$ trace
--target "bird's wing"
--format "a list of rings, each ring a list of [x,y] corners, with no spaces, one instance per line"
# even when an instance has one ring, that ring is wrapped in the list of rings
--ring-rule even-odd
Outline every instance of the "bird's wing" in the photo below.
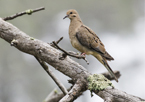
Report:
[[[77,32],[76,35],[77,38],[80,43],[84,46],[92,50],[94,50],[98,52],[99,53],[103,53],[101,54],[105,53],[105,49],[103,44],[100,40],[98,36],[90,29],[87,27],[83,25],[81,26],[80,27]]]
[[[93,50],[97,52],[108,60],[113,60],[113,58],[106,52],[104,44],[103,44],[99,38],[91,29],[84,25],[80,26],[80,27],[76,33],[76,36],[79,42],[84,46],[91,50]]]

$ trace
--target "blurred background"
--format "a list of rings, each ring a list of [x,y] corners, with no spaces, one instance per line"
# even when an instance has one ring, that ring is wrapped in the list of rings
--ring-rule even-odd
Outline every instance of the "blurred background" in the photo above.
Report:
[[[76,9],[79,13],[83,23],[93,29],[100,38],[104,44],[108,52],[113,56],[115,60],[109,63],[113,70],[118,70],[121,72],[121,76],[119,79],[119,83],[112,81],[113,85],[118,89],[124,91],[128,93],[145,99],[145,34],[145,0],[80,0],[75,1],[65,0],[61,1],[49,0],[39,0],[35,1],[25,0],[0,0],[0,17],[4,17],[29,9],[37,8],[43,6],[45,7],[45,10],[35,13],[31,15],[26,15],[17,18],[13,20],[9,21],[11,23],[30,36],[41,40],[45,42],[50,42],[58,40],[61,36],[65,38],[58,44],[63,48],[67,50],[77,51],[71,45],[69,40],[68,31],[70,20],[68,19],[63,20],[62,18],[66,15],[66,11],[70,9]],[[0,102],[42,102],[46,97],[54,88],[58,88],[54,82],[46,73],[41,67],[34,57],[30,55],[23,53],[19,51],[15,48],[10,46],[7,42],[0,38]],[[98,73],[107,72],[106,68],[99,63],[95,58],[91,56],[86,56],[90,63],[88,66],[84,60],[73,59],[82,65],[93,74]],[[89,91],[86,91],[82,96],[78,98],[75,102],[102,102],[104,101],[95,94],[92,98]],[[66,82],[69,78],[65,76],[59,72],[49,65],[49,66],[66,87],[69,88],[71,85]]]

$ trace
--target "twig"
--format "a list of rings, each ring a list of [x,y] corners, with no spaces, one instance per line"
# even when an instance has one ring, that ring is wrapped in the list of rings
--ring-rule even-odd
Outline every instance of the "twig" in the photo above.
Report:
[[[56,40],[56,44],[58,44],[63,38],[62,36],[57,42]]]
[[[41,8],[31,9],[17,13],[11,16],[9,16],[2,19],[6,21],[9,20],[11,20],[17,17],[21,16],[25,14],[31,15],[32,13],[37,12],[41,10],[42,10],[46,9],[43,7],[39,7]]]
[[[114,79],[110,74],[111,73],[106,72],[101,74],[104,75],[107,79],[111,80],[115,80]],[[118,79],[121,75],[119,71],[114,71],[115,76],[116,76]]]
[[[54,42],[57,44],[64,38],[62,37],[57,41]],[[53,47],[58,48],[52,43],[47,43],[49,44]]]
[[[45,62],[35,56],[35,57],[40,64],[43,68],[50,76],[58,86],[60,88],[64,95],[66,95],[68,92],[66,88],[64,86],[55,76],[45,63]]]
[[[63,52],[64,52],[64,53],[60,59],[61,59],[61,60],[66,58],[67,55],[80,59],[84,59],[87,63],[88,65],[89,63],[84,55],[80,55],[77,53],[71,52],[73,51],[69,52],[68,52],[63,49],[59,47],[55,41],[51,42],[60,50]]]

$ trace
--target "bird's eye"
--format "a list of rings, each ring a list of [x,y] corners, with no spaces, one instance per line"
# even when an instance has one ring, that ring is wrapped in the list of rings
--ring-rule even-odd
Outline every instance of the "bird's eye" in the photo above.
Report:
[[[73,12],[70,12],[70,14],[73,14]]]

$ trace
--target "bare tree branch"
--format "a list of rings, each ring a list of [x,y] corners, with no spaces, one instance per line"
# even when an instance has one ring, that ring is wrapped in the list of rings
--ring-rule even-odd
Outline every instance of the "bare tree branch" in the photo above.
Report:
[[[60,88],[64,95],[66,95],[68,92],[64,86],[55,76],[45,63],[45,62],[35,56],[34,56],[43,68],[49,75],[54,81],[58,86]],[[6,20],[11,20],[17,17],[21,16],[25,14],[31,15],[32,13],[37,12],[41,10],[42,10],[46,9],[43,7],[39,7],[41,8],[32,9],[34,10],[30,9],[19,13],[17,13],[11,16],[3,18],[3,20],[8,21]],[[11,46],[14,46],[17,42],[15,39],[11,42]],[[56,43],[58,44],[63,38],[63,37],[59,39]]]
[[[0,37],[9,43],[13,43],[13,46],[20,50],[21,51],[32,55],[35,56],[43,61],[47,62],[49,64],[55,68],[57,70],[61,72],[72,79],[75,83],[78,79],[81,83],[83,83],[81,88],[80,86],[79,92],[81,89],[83,93],[84,90],[87,90],[89,85],[88,80],[87,80],[90,75],[92,75],[92,74],[88,72],[85,68],[78,63],[74,61],[67,56],[64,60],[60,60],[59,58],[62,53],[58,50],[54,48],[48,44],[37,39],[35,39],[27,35],[11,24],[7,22],[6,22],[2,19],[0,19]],[[106,102],[116,102],[117,99],[117,102],[137,102],[137,100],[140,101],[145,101],[145,100],[138,97],[133,96],[126,93],[111,87],[110,89],[106,88],[102,90],[92,90],[92,92],[93,92],[104,99],[105,101]],[[75,95],[74,99],[70,99],[73,100],[77,97],[79,96]],[[71,91],[70,92],[70,94],[73,94]],[[124,93],[126,94],[122,94],[122,93]],[[112,97],[110,98],[107,97]]]
[[[59,79],[56,78],[56,77],[48,67],[45,63],[45,62],[40,59],[36,57],[35,57],[40,64],[43,68],[49,75],[54,81],[58,86],[60,88],[64,95],[66,95],[68,92],[66,88],[64,86],[59,80]]]
[[[70,51],[72,52],[68,52],[58,46],[56,42],[53,41],[53,43],[57,48],[63,52],[65,53],[61,55],[63,56],[59,58],[62,60],[65,59],[67,55],[80,59],[84,59],[87,63],[88,65],[89,63],[84,55],[80,55],[77,53]]]
[[[107,79],[112,80],[113,80],[115,79],[111,76],[113,75],[109,75],[111,74],[107,72],[101,74],[104,75]],[[116,76],[118,79],[121,75],[119,71],[114,71],[115,76]]]
[[[26,14],[30,15],[35,12],[37,12],[41,10],[42,10],[46,9],[43,7],[39,7],[41,8],[31,9],[18,13],[14,14],[14,15],[3,18],[3,20],[8,21],[6,20],[11,20],[15,18]]]
[[[55,88],[46,98],[44,102],[58,102],[63,96],[64,98],[64,94],[62,93],[58,93],[57,89]]]
[[[84,87],[84,83],[83,85],[82,81],[78,80],[77,81],[70,91],[69,92],[69,93],[64,96],[59,102],[73,102],[77,97],[78,99],[78,95],[79,96],[84,92],[82,91],[86,91],[81,88]]]
[[[145,100],[135,96],[131,95],[128,94],[122,91],[117,90],[119,89],[112,88],[114,89],[110,88],[108,88],[102,91],[94,91],[94,93],[95,93],[99,96],[104,99],[105,102],[144,102]]]
[[[58,93],[55,88],[47,97],[45,100],[45,102],[58,102],[62,97],[63,99],[64,95],[62,92]],[[112,78],[110,74],[107,72],[105,73],[101,73],[110,80],[114,80],[114,78]],[[114,72],[118,79],[120,76],[120,75],[119,71],[114,71]],[[72,82],[72,80],[69,80],[69,83],[74,84],[76,84]],[[71,88],[69,88],[68,90],[69,92]],[[82,95],[82,92],[80,92],[80,95]],[[71,81],[71,82],[70,83],[70,81]],[[78,95],[78,97],[79,97],[79,96]]]
[[[57,41],[55,41],[56,45],[57,44],[64,38],[62,37]],[[52,43],[54,42],[51,43],[47,43],[49,44],[53,47],[57,49],[57,47]]]

